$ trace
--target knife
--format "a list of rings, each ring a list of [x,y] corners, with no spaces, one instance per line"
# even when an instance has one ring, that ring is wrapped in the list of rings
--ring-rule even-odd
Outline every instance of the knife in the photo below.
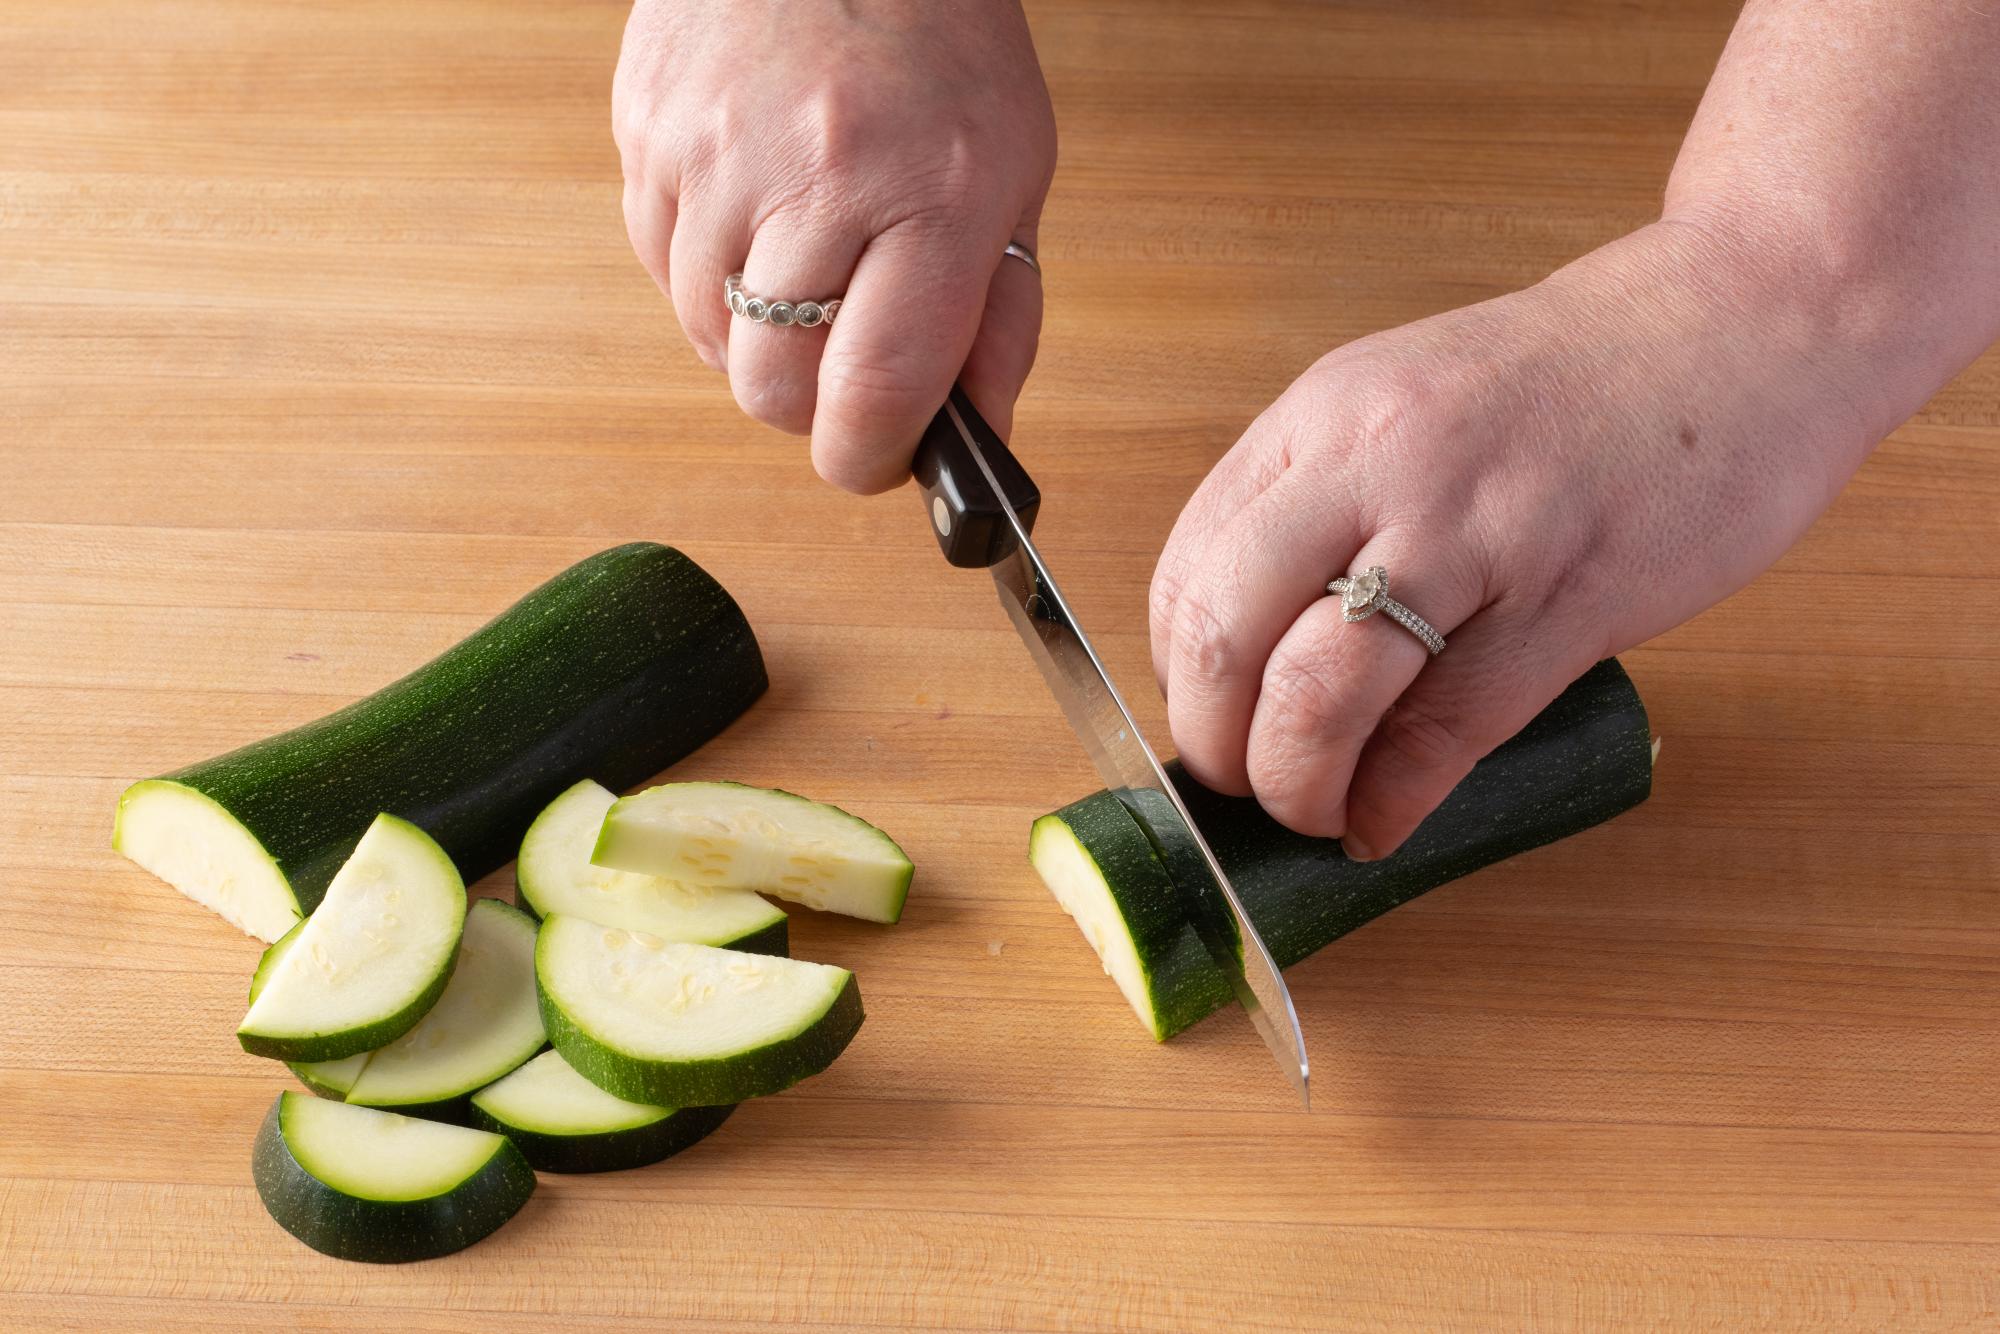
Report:
[[[1023,467],[977,412],[962,388],[956,384],[919,443],[912,465],[939,547],[953,566],[989,569],[1004,607],[1104,782],[1132,812],[1189,908],[1197,933],[1231,983],[1236,997],[1304,1104],[1309,1107],[1309,1068],[1297,1014],[1283,978],[1225,874],[1061,594],[1030,537],[1041,494]]]

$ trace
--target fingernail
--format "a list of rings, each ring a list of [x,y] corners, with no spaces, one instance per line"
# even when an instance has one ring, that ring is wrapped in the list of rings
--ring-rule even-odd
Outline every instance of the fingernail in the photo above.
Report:
[[[1341,841],[1344,853],[1349,860],[1360,862],[1375,860],[1375,853],[1367,844],[1351,834],[1343,837]]]

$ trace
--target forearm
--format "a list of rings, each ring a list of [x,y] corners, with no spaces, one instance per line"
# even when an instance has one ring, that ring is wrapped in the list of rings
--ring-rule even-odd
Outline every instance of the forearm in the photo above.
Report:
[[[1849,381],[1845,395],[1866,447],[1918,409],[1940,386],[2000,336],[2000,16],[1969,4],[1902,0],[1749,0],[1694,121],[1668,186],[1665,219],[1702,230],[1729,253],[1742,283],[1783,293],[1824,344],[1824,363]]]

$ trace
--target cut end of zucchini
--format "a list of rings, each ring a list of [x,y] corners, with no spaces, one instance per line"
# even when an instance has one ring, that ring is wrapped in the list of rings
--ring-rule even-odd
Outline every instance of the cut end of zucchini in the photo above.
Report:
[[[1157,1040],[1164,1038],[1146,973],[1118,903],[1112,893],[1104,873],[1088,849],[1057,813],[1038,817],[1031,830],[1030,861],[1061,907],[1073,918],[1084,937],[1139,1018]]]
[[[828,1067],[857,1032],[863,1019],[858,989],[849,970],[820,964],[668,941],[571,917],[555,916],[545,920],[537,942],[536,973],[546,1027],[553,1045],[577,1071],[600,1087],[630,1101],[672,1107],[721,1105],[776,1092]]]
[[[195,789],[170,780],[154,779],[132,784],[120,798],[113,837],[113,849],[247,933],[268,943],[278,940],[296,925],[303,915],[287,879],[258,839],[222,806]]]
[[[312,1248],[343,1259],[373,1262],[412,1261],[456,1252],[490,1234],[521,1208],[534,1191],[535,1176],[517,1148],[500,1135],[287,1092],[280,1094],[259,1131],[253,1156],[253,1174],[260,1197],[274,1220]]]
[[[523,838],[515,872],[522,903],[539,916],[572,915],[664,939],[783,955],[787,945],[786,913],[749,890],[684,883],[670,878],[594,865],[590,859],[606,815],[617,800],[615,793],[586,778],[565,791],[540,813]]]
[[[671,878],[691,885],[754,890],[816,909],[887,924],[899,920],[914,871],[902,849],[880,829],[836,807],[779,790],[728,783],[677,783],[658,786],[618,800],[607,813],[591,859],[599,866]]]
[[[371,825],[287,950],[267,962],[237,1036],[247,1052],[290,1061],[330,1061],[380,1047],[409,1031],[435,1003],[452,970],[466,911],[464,888],[456,868],[435,841],[409,822],[383,814]]]

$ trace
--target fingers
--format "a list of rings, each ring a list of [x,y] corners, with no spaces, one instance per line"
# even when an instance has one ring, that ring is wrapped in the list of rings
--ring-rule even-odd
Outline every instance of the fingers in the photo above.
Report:
[[[899,224],[872,239],[859,259],[821,361],[817,405],[812,425],[813,464],[823,478],[852,492],[873,493],[901,483],[923,428],[940,407],[972,348],[1008,236],[990,228],[976,228],[954,215],[949,219],[927,216]]]
[[[821,358],[831,330],[826,326],[806,327],[728,318],[728,372],[735,399],[748,415],[780,430],[802,435],[812,431]],[[824,301],[842,293],[862,249],[862,235],[836,221],[797,214],[777,214],[758,229],[743,267],[745,291],[771,301]],[[720,283],[716,289],[717,306],[721,307]]]
[[[1252,790],[1246,759],[1249,734],[1268,659],[1289,627],[1320,597],[1331,572],[1344,570],[1363,539],[1359,516],[1351,504],[1332,505],[1302,473],[1292,471],[1284,475],[1213,534],[1197,571],[1182,588],[1171,616],[1166,692],[1171,732],[1183,764],[1205,785],[1239,796]]]
[[[1524,602],[1494,604],[1452,634],[1446,651],[1431,661],[1381,721],[1360,754],[1348,791],[1344,845],[1350,857],[1367,861],[1394,852],[1485,755],[1524,726],[1601,655],[1590,637],[1565,633]]]
[[[1264,666],[1248,736],[1246,763],[1250,788],[1273,817],[1296,831],[1329,838],[1349,832],[1349,785],[1366,745],[1398,698],[1436,666],[1421,641],[1382,611],[1348,623],[1338,595],[1315,599],[1281,637]],[[1379,564],[1392,572],[1389,595],[1414,610],[1451,641],[1449,652],[1464,653],[1453,634],[1479,609],[1483,583],[1469,566],[1454,568],[1438,549],[1391,531],[1370,540],[1342,570],[1353,573]]]
[[[1213,538],[1240,512],[1283,474],[1286,464],[1282,438],[1259,420],[1207,475],[1182,510],[1162,550],[1149,588],[1149,625],[1152,660],[1159,689],[1164,696],[1169,684],[1174,622],[1183,588],[1199,569]]]
[[[1023,388],[1035,358],[1044,308],[1042,274],[1019,259],[1002,256],[993,274],[977,334],[959,378],[981,415],[1002,439],[1010,438],[1014,406]],[[1035,241],[1032,227],[1015,237],[1032,252]]]
[[[670,255],[668,292],[683,330],[704,362],[715,370],[726,370],[732,318],[724,299],[724,282],[729,274],[742,270],[751,242],[751,220],[746,206],[712,193],[682,198],[674,222]]]
[[[676,218],[674,199],[663,192],[628,178],[623,191],[622,205],[629,238],[637,257],[663,294],[671,297],[670,253]]]

